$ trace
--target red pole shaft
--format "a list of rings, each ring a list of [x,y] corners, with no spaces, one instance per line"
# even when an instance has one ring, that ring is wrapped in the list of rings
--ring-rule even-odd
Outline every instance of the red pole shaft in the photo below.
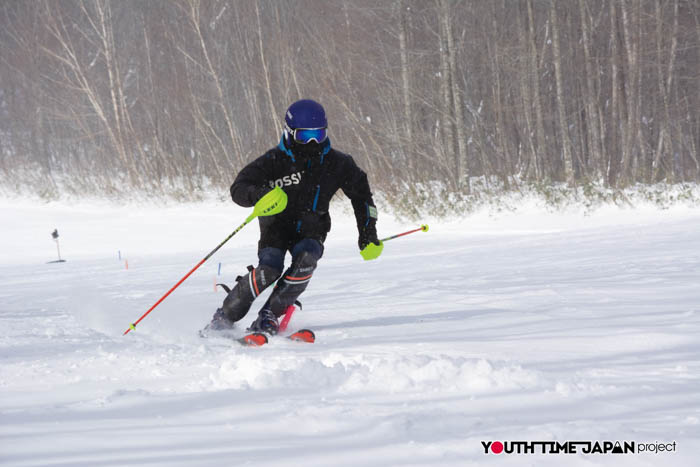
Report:
[[[180,285],[199,267],[205,262],[207,258],[204,258],[178,282],[164,295],[145,313],[126,330],[123,335],[127,334],[154,309],[172,292]]]
[[[135,322],[130,325],[130,327],[122,334],[124,335],[128,334],[141,321],[154,309],[173,291],[180,285],[197,269],[215,253],[231,238],[252,220],[252,216],[244,222],[214,249],[205,257],[164,295],[145,313]]]
[[[412,230],[402,233],[392,236],[379,240],[383,242],[403,236],[416,232],[423,230],[422,226],[421,228],[416,229]]]

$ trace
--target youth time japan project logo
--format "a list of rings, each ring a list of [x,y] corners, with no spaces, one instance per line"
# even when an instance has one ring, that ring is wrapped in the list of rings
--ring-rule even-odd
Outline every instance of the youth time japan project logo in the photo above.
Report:
[[[637,454],[648,453],[657,454],[667,452],[676,452],[676,442],[668,443],[643,443],[632,441],[567,441],[563,442],[553,441],[481,441],[485,454],[504,454],[508,455],[517,454],[584,454],[588,455],[599,454]]]

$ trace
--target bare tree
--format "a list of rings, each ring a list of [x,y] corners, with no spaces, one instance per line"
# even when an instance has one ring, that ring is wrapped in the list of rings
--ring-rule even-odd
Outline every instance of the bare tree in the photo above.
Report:
[[[0,167],[8,184],[31,186],[48,195],[62,189],[122,193],[135,189],[161,191],[184,197],[196,196],[206,182],[224,188],[239,168],[277,143],[284,110],[293,100],[309,96],[323,102],[330,117],[332,144],[352,154],[378,185],[403,200],[427,201],[424,186],[442,187],[443,193],[479,197],[479,190],[518,189],[522,183],[548,184],[563,181],[576,185],[602,180],[611,187],[662,181],[700,181],[700,115],[700,6],[697,0],[597,0],[557,1],[397,0],[384,4],[368,0],[278,2],[273,0],[39,0],[0,3]]]

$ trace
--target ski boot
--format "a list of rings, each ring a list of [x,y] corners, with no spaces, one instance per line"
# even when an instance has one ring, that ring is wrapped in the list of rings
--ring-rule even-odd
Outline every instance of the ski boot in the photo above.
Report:
[[[229,319],[224,312],[223,308],[218,308],[212,318],[211,322],[209,323],[202,329],[199,332],[200,337],[206,337],[212,331],[227,331],[233,329],[235,323]]]
[[[264,307],[259,313],[258,318],[250,325],[249,331],[265,333],[271,335],[276,335],[279,330],[279,324],[277,318],[272,311]]]

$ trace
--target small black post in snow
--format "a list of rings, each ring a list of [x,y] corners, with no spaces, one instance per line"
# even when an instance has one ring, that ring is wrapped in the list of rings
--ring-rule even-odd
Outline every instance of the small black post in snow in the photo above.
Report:
[[[58,260],[54,261],[50,261],[49,263],[59,263],[66,262],[66,260],[62,259],[61,260],[59,242],[58,240],[59,236],[57,229],[55,229],[51,234],[52,237],[56,243],[57,247],[58,256]]]

